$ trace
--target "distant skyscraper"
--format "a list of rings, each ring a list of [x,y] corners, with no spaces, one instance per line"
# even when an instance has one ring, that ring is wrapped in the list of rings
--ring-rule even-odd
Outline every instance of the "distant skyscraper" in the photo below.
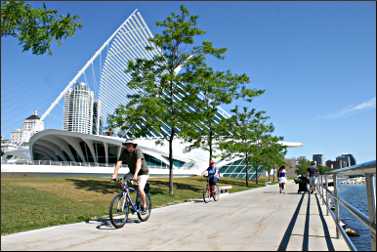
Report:
[[[336,162],[337,161],[328,160],[325,162],[326,166],[327,167],[333,169],[339,168]]]
[[[313,156],[312,160],[316,162],[317,165],[323,165],[323,155],[321,154],[313,154]]]
[[[44,124],[43,122],[38,115],[36,111],[31,115],[24,120],[22,129],[16,129],[16,131],[12,132],[11,139],[11,143],[18,145],[22,144],[23,143],[29,142],[30,138],[35,134],[43,130],[44,130]]]
[[[101,106],[101,102],[99,101],[95,101],[93,104],[93,127],[92,134],[97,135],[102,135],[102,123]]]
[[[77,84],[66,93],[64,99],[64,129],[68,131],[77,132],[87,134],[92,134],[93,130],[93,122],[94,92],[90,90],[88,86],[83,82],[79,83],[81,84]]]
[[[336,168],[342,168],[351,166],[356,165],[356,161],[352,154],[342,154],[342,155],[337,157],[336,160],[336,161],[338,167]]]

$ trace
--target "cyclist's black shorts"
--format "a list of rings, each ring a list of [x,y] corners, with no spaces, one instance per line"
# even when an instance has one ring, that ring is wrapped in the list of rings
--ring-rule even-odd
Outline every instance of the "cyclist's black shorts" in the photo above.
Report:
[[[217,183],[219,179],[217,177],[213,176],[209,177],[209,184],[212,185],[216,185],[216,183]]]

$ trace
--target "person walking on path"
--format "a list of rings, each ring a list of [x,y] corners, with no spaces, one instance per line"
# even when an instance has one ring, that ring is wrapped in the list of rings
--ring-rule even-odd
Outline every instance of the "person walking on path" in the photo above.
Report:
[[[278,175],[279,191],[280,193],[284,192],[284,194],[286,190],[285,189],[285,185],[287,180],[286,176],[286,172],[285,167],[283,164],[279,169],[278,171]]]
[[[310,190],[311,194],[316,191],[315,190],[316,182],[318,174],[318,169],[315,162],[313,161],[312,160],[311,165],[308,169],[309,180],[310,186]]]

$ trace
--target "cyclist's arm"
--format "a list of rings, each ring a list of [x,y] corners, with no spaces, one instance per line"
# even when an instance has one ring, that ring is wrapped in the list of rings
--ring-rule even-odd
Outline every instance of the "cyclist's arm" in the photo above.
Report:
[[[112,177],[112,179],[116,179],[118,175],[119,170],[122,164],[122,160],[121,162],[120,160],[116,162],[114,170]]]
[[[142,162],[142,158],[138,158],[136,162],[136,167],[134,177],[137,177],[139,172],[141,169]]]

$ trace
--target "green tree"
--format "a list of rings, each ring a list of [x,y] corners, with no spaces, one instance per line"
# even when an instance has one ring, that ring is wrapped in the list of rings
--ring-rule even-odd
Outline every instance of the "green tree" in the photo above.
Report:
[[[298,163],[296,167],[296,174],[299,175],[306,175],[311,162],[304,157],[300,157],[299,159],[298,157]]]
[[[219,141],[222,131],[221,122],[222,118],[219,118],[219,106],[223,104],[230,104],[237,95],[237,89],[240,84],[244,84],[249,82],[249,77],[245,74],[239,75],[233,74],[229,71],[215,71],[206,65],[200,65],[194,73],[187,73],[187,83],[190,83],[193,87],[197,89],[200,94],[201,99],[197,99],[197,104],[195,106],[200,122],[196,125],[194,125],[182,133],[187,141],[192,143],[191,147],[201,147],[209,151],[209,161],[213,159],[213,154],[215,143]],[[196,76],[190,76],[190,74],[195,74]]]
[[[8,0],[1,2],[1,11],[0,15],[1,19],[1,37],[10,36],[16,38],[23,47],[23,51],[32,50],[32,53],[38,55],[44,54],[47,52],[51,55],[51,46],[54,39],[60,46],[61,41],[69,37],[73,36],[77,29],[83,26],[77,22],[79,16],[72,16],[68,14],[65,16],[59,15],[56,9],[48,9],[44,3],[42,8],[34,8],[30,5],[25,3],[24,1]]]
[[[178,14],[172,13],[164,20],[155,24],[163,28],[161,33],[157,34],[150,40],[153,46],[147,46],[146,50],[160,52],[151,59],[139,59],[129,62],[127,72],[131,74],[131,79],[127,86],[140,91],[136,94],[129,96],[127,107],[123,105],[117,108],[114,114],[110,116],[109,123],[110,127],[119,127],[134,137],[144,137],[149,135],[151,131],[156,135],[169,142],[169,193],[173,195],[173,140],[183,132],[194,125],[200,118],[191,104],[197,104],[198,90],[189,83],[195,83],[197,66],[203,65],[207,56],[211,55],[220,59],[227,49],[221,48],[214,48],[211,42],[204,40],[200,45],[195,45],[195,37],[206,33],[197,27],[197,16],[192,16],[186,7],[181,6]],[[177,73],[180,68],[182,73]]]
[[[268,166],[284,162],[284,147],[277,142],[282,138],[276,137],[271,134],[274,129],[272,125],[266,123],[267,118],[264,111],[258,111],[254,108],[250,110],[244,106],[240,112],[237,105],[232,111],[233,115],[228,119],[226,123],[231,129],[230,133],[227,139],[223,139],[220,143],[220,147],[225,153],[225,157],[231,158],[240,157],[244,158],[246,165],[246,185],[248,186],[249,175],[248,172],[250,164],[257,169],[260,166]],[[250,102],[253,96],[261,95],[264,92],[260,90],[249,90],[247,98]]]
[[[273,124],[261,124],[255,131],[257,141],[253,154],[249,157],[251,157],[251,162],[254,168],[256,166],[256,184],[258,184],[258,171],[259,171],[258,167],[262,167],[264,169],[270,169],[277,166],[283,165],[285,162],[286,147],[278,143],[284,138],[280,137],[271,135],[274,130]]]
[[[323,174],[331,170],[332,169],[326,166],[318,165],[317,168],[318,166],[318,170],[320,174]]]

